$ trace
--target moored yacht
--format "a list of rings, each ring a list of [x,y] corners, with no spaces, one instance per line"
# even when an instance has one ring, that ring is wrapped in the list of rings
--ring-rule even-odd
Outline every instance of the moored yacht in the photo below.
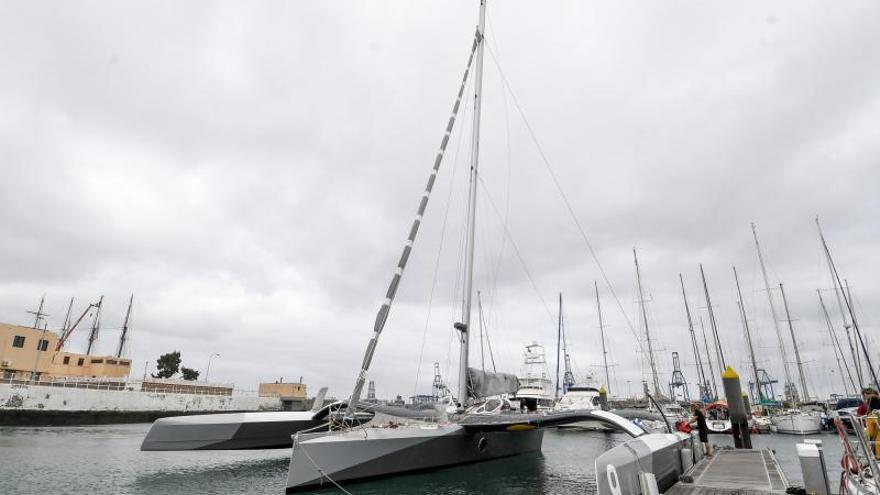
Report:
[[[553,408],[555,399],[555,391],[548,371],[544,347],[535,341],[525,346],[523,367],[519,377],[519,387],[514,397],[520,402],[521,407],[530,411],[545,410]]]
[[[797,409],[791,409],[778,414],[771,416],[771,429],[778,433],[789,434],[807,435],[821,432],[822,418],[821,413],[813,411],[804,411]]]

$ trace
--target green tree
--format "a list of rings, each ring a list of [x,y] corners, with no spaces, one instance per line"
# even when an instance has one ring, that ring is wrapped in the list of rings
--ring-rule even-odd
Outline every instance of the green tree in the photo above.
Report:
[[[170,378],[179,371],[181,360],[180,351],[174,351],[172,352],[161,355],[157,360],[157,373],[152,375],[153,378]]]
[[[193,381],[197,380],[200,372],[191,368],[185,367],[181,367],[180,370],[183,376],[183,380]]]

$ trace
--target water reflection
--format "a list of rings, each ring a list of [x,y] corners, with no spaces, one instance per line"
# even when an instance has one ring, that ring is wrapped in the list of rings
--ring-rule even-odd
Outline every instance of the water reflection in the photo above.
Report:
[[[0,495],[41,495],[47,493],[132,494],[138,495],[217,494],[280,495],[284,493],[290,450],[242,451],[142,452],[138,448],[149,425],[114,425],[110,426],[37,428],[0,428]],[[595,493],[595,457],[629,438],[623,434],[550,429],[546,431],[542,452],[434,471],[359,483],[346,483],[345,487],[358,495],[382,495],[391,493],[443,495],[508,494],[517,495],[548,493],[566,495]],[[776,449],[783,467],[793,482],[799,483],[800,474],[794,447],[802,438],[782,435],[760,435],[752,438],[756,446]],[[819,435],[824,441],[830,471],[837,470],[840,446],[833,435]],[[713,443],[730,443],[727,436],[712,436]],[[329,487],[317,493],[339,493],[335,488]]]
[[[196,465],[184,465],[176,468],[172,467],[137,474],[133,482],[125,492],[135,494],[215,493],[283,493],[289,458],[285,457],[251,460],[228,463],[220,463],[206,466]]]

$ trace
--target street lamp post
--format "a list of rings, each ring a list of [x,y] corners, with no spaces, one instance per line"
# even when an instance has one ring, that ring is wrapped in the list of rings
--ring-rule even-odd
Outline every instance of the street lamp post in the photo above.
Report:
[[[211,364],[212,359],[215,357],[220,357],[220,353],[212,353],[209,359],[205,374],[205,377],[204,381],[207,382]]]

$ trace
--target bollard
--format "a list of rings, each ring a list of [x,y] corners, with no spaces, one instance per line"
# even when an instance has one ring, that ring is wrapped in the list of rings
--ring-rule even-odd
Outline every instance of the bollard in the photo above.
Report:
[[[599,400],[600,410],[607,411],[608,409],[607,392],[604,386],[605,385],[601,385],[599,389]]]
[[[831,493],[825,463],[821,440],[805,440],[805,443],[797,444],[797,451],[802,471],[804,483],[804,487],[807,493],[819,495],[828,495]]]
[[[748,417],[743,400],[741,386],[739,376],[729,365],[722,374],[723,385],[728,404],[728,409],[734,437],[734,443],[736,448],[752,448],[750,433],[748,425]]]

